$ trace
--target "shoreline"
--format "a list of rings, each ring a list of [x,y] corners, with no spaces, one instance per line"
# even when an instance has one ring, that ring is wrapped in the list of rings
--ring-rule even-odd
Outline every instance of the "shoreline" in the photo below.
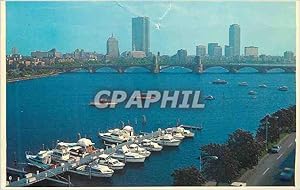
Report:
[[[42,78],[53,76],[54,76],[64,73],[62,72],[53,72],[55,73],[44,74],[36,75],[25,77],[20,77],[11,79],[7,79],[7,81],[5,82],[10,83],[18,82],[22,81],[31,80]]]

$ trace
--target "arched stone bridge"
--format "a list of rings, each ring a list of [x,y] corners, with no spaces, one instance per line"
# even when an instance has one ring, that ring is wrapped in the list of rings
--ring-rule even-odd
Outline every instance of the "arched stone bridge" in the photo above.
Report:
[[[43,66],[37,66],[36,69],[55,69],[60,70],[66,72],[70,72],[74,70],[80,69],[85,70],[92,73],[102,68],[109,68],[121,73],[125,72],[127,69],[134,68],[144,68],[154,73],[158,73],[168,68],[172,68],[177,67],[189,69],[192,72],[201,73],[210,68],[219,67],[223,68],[227,70],[232,73],[237,73],[240,69],[247,68],[252,68],[256,70],[261,73],[266,73],[273,69],[280,69],[286,72],[295,72],[296,68],[295,64],[249,64],[245,63],[237,64],[226,64],[220,63],[222,64],[170,64],[166,65],[152,64],[126,64],[128,65],[120,64],[94,64],[70,65],[64,66],[66,65]]]

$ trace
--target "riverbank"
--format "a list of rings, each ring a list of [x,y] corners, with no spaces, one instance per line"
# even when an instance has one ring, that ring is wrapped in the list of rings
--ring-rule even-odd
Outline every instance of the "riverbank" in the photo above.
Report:
[[[55,76],[64,72],[52,72],[47,74],[31,75],[33,76],[20,77],[11,79],[7,79],[7,83],[11,83],[21,81],[30,80],[42,78],[51,76]]]

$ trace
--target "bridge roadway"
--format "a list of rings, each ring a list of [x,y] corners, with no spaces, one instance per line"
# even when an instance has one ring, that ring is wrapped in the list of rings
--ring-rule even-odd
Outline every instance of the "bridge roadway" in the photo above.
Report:
[[[203,64],[199,63],[199,64],[194,63],[182,64],[160,64],[155,64],[92,64],[70,65],[55,65],[39,66],[35,66],[35,69],[55,69],[60,70],[66,72],[70,72],[74,70],[81,69],[86,70],[92,73],[99,69],[104,68],[110,68],[120,73],[124,73],[127,69],[135,67],[145,68],[151,72],[158,73],[164,69],[169,68],[176,67],[180,67],[188,69],[196,73],[201,73],[207,69],[214,67],[221,67],[233,73],[237,73],[240,69],[245,68],[251,68],[255,69],[259,72],[264,73],[272,69],[281,69],[286,72],[295,72],[296,68],[295,64],[265,64],[243,63],[209,63]]]
[[[145,135],[137,137],[136,139],[132,139],[126,142],[117,145],[116,147],[112,148],[108,148],[104,150],[104,152],[99,149],[98,149],[94,152],[86,156],[81,158],[78,160],[73,160],[69,162],[66,162],[57,167],[34,174],[33,173],[31,177],[26,177],[12,182],[7,185],[9,187],[20,187],[29,186],[38,182],[45,180],[53,180],[52,177],[54,177],[58,175],[68,171],[76,168],[81,165],[88,164],[97,159],[102,153],[111,154],[119,148],[120,148],[125,145],[129,145],[133,143],[138,143],[142,141],[144,139],[150,139],[155,138],[161,135],[161,131],[156,131],[154,132],[145,134]]]

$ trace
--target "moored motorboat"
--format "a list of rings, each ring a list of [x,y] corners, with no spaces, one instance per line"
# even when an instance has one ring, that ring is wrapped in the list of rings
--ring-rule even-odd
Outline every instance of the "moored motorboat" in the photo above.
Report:
[[[99,154],[99,159],[95,161],[99,164],[107,166],[112,169],[115,170],[120,170],[124,168],[125,164],[125,163],[119,161],[119,160],[112,158],[107,154],[101,154],[100,156]]]
[[[26,160],[28,161],[28,165],[34,166],[41,169],[49,169],[51,166],[51,153],[50,151],[42,150],[43,151],[39,151],[36,155],[30,154],[30,152],[25,152]]]
[[[260,83],[259,88],[267,88],[267,85],[265,84],[261,84]]]
[[[257,93],[258,92],[252,90],[247,93],[250,95],[256,95]]]
[[[288,91],[288,87],[286,86],[281,86],[277,88],[279,89],[277,90],[282,91]]]
[[[149,157],[151,153],[151,152],[147,150],[144,148],[143,148],[136,144],[130,144],[128,147],[129,151],[135,153],[137,153],[144,156]]]
[[[112,177],[113,173],[114,175],[114,170],[111,169],[107,166],[102,165],[98,164],[93,164],[91,165],[82,165],[73,170],[70,170],[70,172],[75,173],[79,175],[95,177],[107,178]]]
[[[215,80],[211,83],[214,84],[225,84],[229,83],[225,80],[218,79],[216,80]]]
[[[211,95],[209,95],[205,97],[205,100],[214,100],[215,98]]]
[[[122,129],[117,129],[119,128],[107,130],[109,131],[105,133],[99,133],[100,138],[105,141],[113,143],[121,143],[126,141],[134,137],[134,132],[132,127],[130,126],[126,126]]]
[[[179,146],[179,145],[181,142],[181,140],[176,139],[170,134],[166,134],[162,136],[157,138],[156,141],[157,139],[157,143],[163,146]]]
[[[125,161],[123,162],[127,163],[125,162],[141,163],[145,161],[146,157],[146,156],[141,155],[137,153],[130,152],[128,148],[126,147],[128,146],[125,146],[121,147],[121,149],[118,149],[110,156],[119,160]]]
[[[246,82],[241,82],[240,81],[239,86],[248,86],[248,83]]]
[[[141,146],[147,150],[153,152],[157,152],[162,150],[164,148],[157,143],[153,142],[152,141],[148,139],[144,139],[141,143]]]

